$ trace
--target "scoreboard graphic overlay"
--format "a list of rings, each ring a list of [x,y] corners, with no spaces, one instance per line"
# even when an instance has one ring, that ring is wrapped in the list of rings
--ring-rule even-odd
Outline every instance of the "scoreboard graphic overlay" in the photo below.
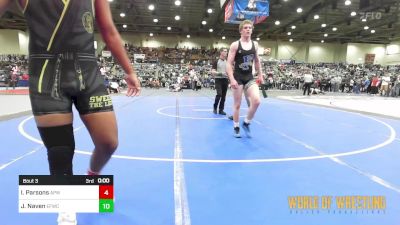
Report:
[[[64,176],[36,175],[19,175],[19,213],[37,213],[60,212],[102,213],[110,213],[114,211],[114,202],[113,175],[88,176],[84,175]]]

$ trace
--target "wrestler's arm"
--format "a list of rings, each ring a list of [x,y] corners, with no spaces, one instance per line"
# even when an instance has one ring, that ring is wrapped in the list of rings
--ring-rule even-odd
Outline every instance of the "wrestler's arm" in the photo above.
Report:
[[[140,91],[140,83],[137,78],[136,74],[133,68],[123,45],[122,39],[113,22],[110,8],[107,0],[95,0],[95,11],[97,16],[96,21],[99,28],[101,34],[108,48],[121,66],[124,70],[126,74],[125,78],[128,84],[128,89],[127,96],[133,96],[138,95]]]
[[[2,16],[5,11],[7,11],[7,10],[13,1],[11,0],[0,0],[0,17]]]
[[[259,43],[255,42],[255,51],[256,49],[255,59],[254,64],[255,62],[255,69],[258,76],[258,79],[260,83],[263,83],[263,76],[261,63],[258,53],[258,44]]]
[[[238,48],[238,44],[237,42],[233,42],[230,47],[226,64],[226,72],[230,81],[231,87],[236,88],[237,88],[237,82],[234,78],[233,73],[233,68],[235,56]]]

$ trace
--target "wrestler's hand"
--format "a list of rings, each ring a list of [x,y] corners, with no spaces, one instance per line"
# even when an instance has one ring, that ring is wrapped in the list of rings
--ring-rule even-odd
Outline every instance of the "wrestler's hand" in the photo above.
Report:
[[[136,96],[140,95],[141,89],[141,85],[137,77],[134,73],[130,73],[132,74],[126,74],[125,79],[127,83],[128,89],[126,95],[126,96],[130,97],[131,96]]]
[[[264,79],[263,78],[264,74],[260,75],[259,75],[256,82],[257,82],[258,85],[260,85],[264,83]]]
[[[230,81],[230,84],[231,88],[236,89],[237,89],[239,85],[238,84],[236,80],[234,79]]]

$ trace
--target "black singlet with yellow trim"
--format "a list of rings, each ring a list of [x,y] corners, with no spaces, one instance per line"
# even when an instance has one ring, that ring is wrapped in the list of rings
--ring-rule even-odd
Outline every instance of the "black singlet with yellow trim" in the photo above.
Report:
[[[238,44],[238,48],[235,57],[234,77],[236,81],[237,81],[239,85],[246,85],[249,81],[253,79],[252,70],[254,59],[256,55],[255,45],[253,41],[250,42],[252,42],[252,46],[250,50],[244,50],[241,44],[241,42],[239,39]]]
[[[29,0],[23,8],[30,34],[29,53],[29,72],[30,76],[29,87],[33,115],[38,115],[58,113],[71,113],[73,104],[81,114],[85,114],[113,110],[112,101],[106,90],[103,78],[98,69],[94,46],[94,15],[93,0]]]
[[[29,50],[30,54],[43,53],[52,53],[75,52],[94,53],[94,17],[93,0],[29,0],[25,8],[24,15],[27,21],[30,37]]]

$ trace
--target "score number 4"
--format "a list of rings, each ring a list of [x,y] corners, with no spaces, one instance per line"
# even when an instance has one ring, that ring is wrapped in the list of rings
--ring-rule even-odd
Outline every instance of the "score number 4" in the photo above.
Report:
[[[99,212],[113,212],[114,210],[114,206],[113,197],[114,199],[113,186],[111,185],[100,185],[99,188]]]

